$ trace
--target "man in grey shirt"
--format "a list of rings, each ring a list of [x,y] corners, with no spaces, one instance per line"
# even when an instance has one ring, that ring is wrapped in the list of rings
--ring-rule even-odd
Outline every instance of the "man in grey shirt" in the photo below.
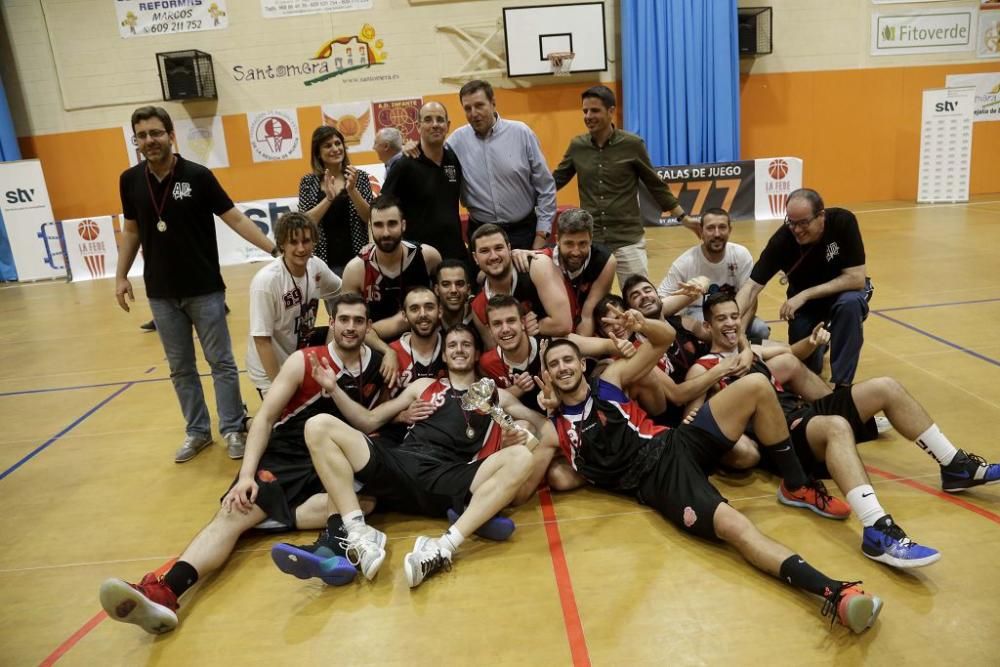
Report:
[[[507,232],[512,248],[542,248],[548,240],[556,210],[556,196],[555,183],[541,150],[538,138],[525,123],[503,119],[497,114],[493,88],[487,81],[473,80],[461,87],[459,97],[469,124],[459,128],[448,138],[447,144],[457,155],[462,165],[463,176],[462,199],[470,215],[468,232],[470,236],[479,226],[489,223],[497,224]]]

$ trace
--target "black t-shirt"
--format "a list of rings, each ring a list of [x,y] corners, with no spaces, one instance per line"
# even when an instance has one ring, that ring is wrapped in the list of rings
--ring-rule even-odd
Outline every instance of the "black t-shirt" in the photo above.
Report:
[[[788,278],[787,296],[791,297],[811,287],[825,283],[839,276],[845,269],[865,264],[865,251],[857,220],[853,212],[838,208],[827,208],[825,212],[825,226],[822,238],[812,245],[800,246],[791,231],[784,225],[775,231],[751,272],[751,280],[764,286],[780,269]],[[814,301],[806,305],[812,306]]]
[[[401,158],[393,166],[382,188],[382,193],[391,194],[400,199],[407,228],[405,238],[416,243],[428,244],[438,250],[443,258],[467,260],[467,250],[462,237],[459,210],[459,196],[462,180],[462,170],[458,158],[450,148],[445,146],[441,166],[422,154],[417,158]]]
[[[161,182],[150,172],[144,162],[123,172],[120,178],[120,193],[124,218],[137,221],[144,262],[144,278],[147,296],[155,298],[177,298],[197,296],[223,290],[225,286],[221,275],[213,214],[220,215],[233,208],[234,204],[208,168],[178,156],[172,173]],[[159,217],[155,210],[162,200],[163,206]],[[166,225],[162,232],[157,225],[161,219]]]

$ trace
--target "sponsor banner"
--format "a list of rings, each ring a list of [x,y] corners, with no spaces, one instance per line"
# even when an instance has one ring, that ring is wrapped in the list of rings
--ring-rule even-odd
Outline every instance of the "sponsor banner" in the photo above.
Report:
[[[778,157],[755,160],[755,210],[754,217],[758,220],[784,219],[786,212],[787,196],[793,191],[802,187],[803,177],[803,163],[801,159],[790,157]]]
[[[118,256],[116,240],[112,216],[99,216],[101,217],[67,220],[62,221],[67,261],[73,282],[87,281],[115,276]]]
[[[33,160],[0,162],[0,214],[3,220],[19,280],[25,281],[66,277],[65,258],[58,225],[53,219],[50,202],[40,162]]]
[[[975,105],[973,113],[973,122],[992,121],[1000,121],[1000,72],[953,75],[946,76],[946,88],[975,87]]]
[[[976,88],[972,87],[923,90],[923,97],[919,175],[917,201],[923,203],[968,201],[972,137],[973,112],[975,107]]]
[[[900,11],[889,14],[873,13],[871,20],[871,54],[876,56],[963,51],[970,51],[974,48],[975,9],[956,9],[952,10],[926,10],[919,12]]]
[[[374,102],[372,106],[375,120],[375,133],[386,127],[394,127],[402,133],[404,143],[408,140],[419,141],[419,111],[423,103],[422,97],[397,100]]]
[[[130,167],[135,166],[144,159],[135,142],[134,131],[131,125],[127,123],[122,125],[124,144]]]
[[[237,234],[217,216],[215,222],[220,264],[224,266],[259,261],[271,261],[270,254],[249,243]],[[273,228],[279,217],[285,213],[297,210],[297,196],[288,198],[278,198],[236,203],[235,206],[246,215],[273,241],[274,237]]]
[[[224,29],[228,27],[228,18],[226,0],[115,0],[119,33],[122,38],[129,38],[208,30]]]
[[[872,4],[913,4],[935,2],[950,1],[948,0],[872,0]]]
[[[377,197],[380,194],[382,185],[385,179],[385,165],[379,162],[374,164],[360,165],[358,168],[369,174],[369,181],[373,195]]]
[[[188,159],[212,169],[229,167],[228,153],[221,116],[212,117],[174,120],[174,131],[176,139],[174,147],[175,151]],[[144,159],[134,141],[134,133],[130,123],[122,126],[126,152],[130,166],[134,166]]]
[[[295,159],[303,157],[296,109],[292,108],[260,112],[247,113],[251,151],[255,163],[260,162]]]
[[[979,12],[978,30],[976,44],[976,50],[978,58],[993,59],[1000,59],[1000,11],[983,11]]]
[[[729,211],[732,219],[752,219],[754,215],[754,183],[755,173],[753,161],[730,162],[663,167],[655,167],[656,172],[678,199],[684,210],[695,216],[700,215],[707,208],[720,207]]]
[[[261,13],[264,18],[281,18],[300,15],[371,9],[373,5],[373,0],[261,0]]]
[[[339,130],[344,136],[348,152],[373,151],[375,129],[372,122],[372,111],[370,101],[321,105],[322,123]]]

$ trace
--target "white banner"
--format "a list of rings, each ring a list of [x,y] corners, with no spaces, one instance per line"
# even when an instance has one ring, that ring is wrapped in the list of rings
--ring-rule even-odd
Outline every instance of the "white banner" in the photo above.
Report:
[[[0,181],[3,192],[0,201],[0,211],[8,237],[19,281],[25,281],[66,277],[65,262],[58,227],[54,221],[49,198],[40,162],[34,159],[20,161],[0,162]]]
[[[115,0],[119,32],[122,38],[128,38],[208,30],[224,29],[228,27],[226,0]]]
[[[210,117],[189,119],[174,119],[174,129],[176,140],[174,148],[176,152],[188,159],[212,169],[229,167],[228,153],[221,116]],[[130,124],[124,124],[122,128],[126,151],[130,166],[134,166],[144,159],[133,141],[134,133]]]
[[[373,151],[375,130],[372,118],[371,103],[367,101],[321,105],[322,124],[335,128],[343,134],[349,152]]]
[[[67,260],[73,282],[87,281],[115,276],[118,254],[112,216],[99,216],[101,217],[67,220],[62,221]]]
[[[302,157],[301,140],[296,109],[291,108],[260,112],[247,112],[247,117],[252,156],[254,163],[279,160],[298,159]]]
[[[950,75],[946,76],[946,87],[950,88],[975,87],[975,106],[973,114],[973,122],[992,121],[1000,121],[1000,72]]]
[[[373,5],[373,0],[261,0],[261,13],[264,18],[281,18],[299,15],[371,9]]]
[[[923,90],[923,96],[919,175],[917,201],[921,203],[968,201],[973,119],[973,112],[975,105],[975,87]]]
[[[359,169],[365,172],[369,175],[369,181],[374,196],[376,197],[380,194],[382,185],[385,180],[385,165],[379,161],[379,163],[363,165],[358,166]]]
[[[876,56],[961,51],[971,51],[973,47],[975,9],[958,9],[952,10],[899,11],[890,14],[873,13],[871,19],[871,54]]]
[[[788,195],[793,191],[802,187],[803,177],[803,163],[801,159],[792,157],[777,157],[778,158],[755,159],[754,164],[755,191],[754,202],[754,219],[761,220],[783,219],[786,214],[786,203]]]
[[[976,44],[976,50],[978,58],[995,59],[1000,58],[1000,8],[992,11],[980,11]]]
[[[224,266],[259,261],[269,261],[271,256],[243,239],[219,218],[215,218],[220,265]],[[291,197],[236,203],[235,206],[251,219],[270,239],[274,240],[273,226],[282,214],[297,210],[298,197]]]

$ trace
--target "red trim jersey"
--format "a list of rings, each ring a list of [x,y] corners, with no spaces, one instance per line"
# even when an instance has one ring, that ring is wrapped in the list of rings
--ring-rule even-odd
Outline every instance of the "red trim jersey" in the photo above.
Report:
[[[538,340],[533,337],[528,337],[529,345],[529,354],[525,361],[519,364],[515,363],[506,356],[499,346],[484,353],[479,360],[479,366],[481,374],[494,380],[498,386],[507,389],[514,385],[515,376],[525,372],[531,375],[540,377],[542,371]],[[538,388],[533,384],[531,390],[523,394],[519,399],[521,403],[528,407],[544,414],[537,402]]]
[[[564,406],[551,418],[557,433],[560,448],[574,469],[591,484],[614,491],[632,493],[656,462],[664,439],[656,437],[667,432],[667,428],[653,423],[637,403],[629,399],[622,389],[598,378],[591,385],[591,390],[585,402],[575,406]]]
[[[582,307],[585,302],[593,284],[604,270],[611,256],[611,252],[603,245],[593,244],[590,253],[581,268],[575,272],[568,271],[560,262],[558,247],[548,247],[535,252],[551,258],[563,277],[565,287],[569,299],[574,331],[581,320]]]
[[[364,266],[362,294],[368,304],[372,321],[376,322],[393,316],[402,310],[403,300],[407,291],[416,286],[430,287],[431,281],[424,258],[421,245],[402,240],[403,257],[402,266],[381,266],[376,257],[376,250],[373,246],[366,254],[361,256]],[[396,272],[402,270],[394,276],[387,276],[384,271]]]
[[[398,339],[388,345],[396,354],[399,372],[399,379],[394,395],[398,395],[403,389],[417,379],[428,378],[440,378],[446,376],[447,370],[443,358],[443,335],[438,331],[434,350],[430,358],[420,358],[414,351],[411,344],[412,332],[406,332]]]
[[[809,403],[793,392],[785,390],[781,384],[772,374],[770,369],[759,355],[755,353],[753,362],[749,372],[761,373],[767,377],[773,386],[786,417],[801,410]],[[707,370],[713,368],[724,358],[729,355],[718,353],[709,353],[699,358],[696,363]],[[726,388],[730,384],[738,379],[728,376],[721,379],[718,383],[719,390]]]
[[[488,415],[462,410],[461,397],[465,390],[453,390],[447,377],[436,380],[422,392],[420,399],[429,402],[438,409],[426,419],[416,422],[409,430],[400,447],[443,463],[454,462],[469,462],[485,458],[501,448],[502,430]],[[471,427],[472,433],[471,439],[467,433]]]
[[[514,271],[511,294],[520,302],[525,312],[531,311],[535,313],[540,321],[548,315],[542,304],[536,288],[529,274]],[[491,290],[488,279],[483,286],[483,290],[475,296],[471,304],[471,309],[481,324],[488,326],[487,309],[487,301],[497,294]]]

